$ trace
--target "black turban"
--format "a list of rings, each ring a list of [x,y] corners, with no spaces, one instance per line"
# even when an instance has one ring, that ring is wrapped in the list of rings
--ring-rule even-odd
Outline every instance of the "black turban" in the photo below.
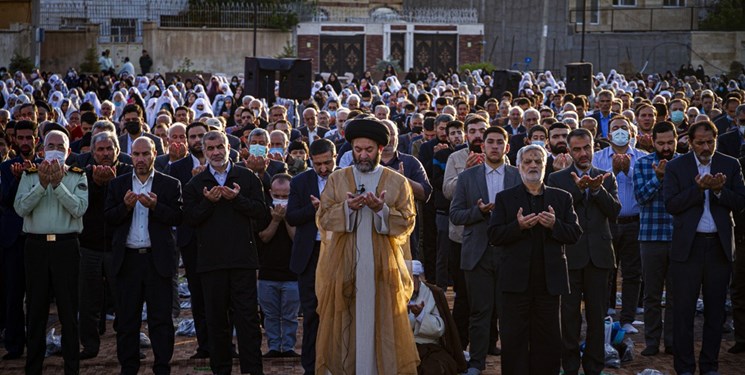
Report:
[[[389,144],[390,132],[386,125],[375,119],[366,118],[364,119],[357,119],[353,120],[346,126],[344,131],[346,140],[351,143],[355,138],[367,138],[372,140],[380,146],[385,146]]]

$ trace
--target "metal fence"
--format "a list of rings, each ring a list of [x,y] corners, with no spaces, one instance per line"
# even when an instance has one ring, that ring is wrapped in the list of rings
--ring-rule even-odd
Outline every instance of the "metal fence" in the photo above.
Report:
[[[653,31],[686,31],[699,30],[699,21],[705,19],[711,8],[691,6],[686,7],[628,8],[601,8],[593,9],[589,6],[585,13],[589,22],[586,26],[586,32],[630,32]],[[569,21],[573,26],[575,32],[579,34],[582,30],[583,13],[581,9],[569,11]]]
[[[445,24],[478,24],[478,14],[476,9],[468,8],[405,8],[400,11],[396,11],[389,8],[380,8],[371,12],[363,8],[318,8],[313,11],[301,13],[301,21],[306,22],[322,22],[375,23],[422,23]]]

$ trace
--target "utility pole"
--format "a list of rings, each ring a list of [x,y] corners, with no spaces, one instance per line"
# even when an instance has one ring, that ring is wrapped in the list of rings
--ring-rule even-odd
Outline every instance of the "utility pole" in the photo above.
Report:
[[[258,0],[254,0],[253,5],[254,14],[253,31],[253,57],[256,58],[257,54],[257,35],[258,13]]]
[[[582,25],[581,46],[581,55],[580,62],[584,62],[585,48],[585,47],[586,21],[587,15],[586,11],[587,7],[587,0],[583,0],[582,11],[581,9],[582,15]]]
[[[544,72],[545,68],[546,44],[547,44],[548,30],[549,6],[549,0],[543,0],[542,26],[540,43],[539,62],[539,70]]]
[[[35,67],[40,68],[40,54],[41,40],[42,36],[40,30],[41,23],[40,6],[40,0],[32,0],[31,9],[31,19],[33,35],[31,39],[31,46],[30,53],[34,60]]]

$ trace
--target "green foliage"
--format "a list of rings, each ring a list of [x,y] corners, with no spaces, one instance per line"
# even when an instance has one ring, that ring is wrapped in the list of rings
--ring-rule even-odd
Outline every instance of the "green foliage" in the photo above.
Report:
[[[390,55],[387,59],[377,59],[377,61],[375,65],[375,69],[380,72],[385,72],[388,66],[389,65],[393,66],[397,73],[402,71],[401,65],[400,67],[400,62],[401,61],[392,59]]]
[[[288,40],[284,46],[282,52],[274,57],[278,59],[285,58],[292,58],[297,57],[297,55],[295,51],[295,45],[291,44],[292,43]]]
[[[289,31],[299,23],[299,18],[295,13],[289,12],[291,13],[274,13],[270,15],[265,26],[265,27],[275,29],[279,29],[282,31]]]
[[[745,31],[745,1],[739,0],[719,0],[705,19],[699,23],[700,30],[715,31]]]
[[[468,70],[472,72],[479,69],[490,74],[497,68],[490,62],[480,62],[478,63],[472,63],[464,64],[460,65],[459,70],[461,72]]]
[[[101,70],[98,61],[98,57],[97,50],[96,46],[92,46],[88,48],[87,47],[83,61],[79,68],[79,73],[95,73]]]
[[[182,61],[178,68],[177,67],[176,72],[181,73],[185,73],[193,72],[197,71],[193,69],[194,65],[191,60],[187,57],[185,57]]]
[[[25,73],[29,73],[36,67],[33,61],[30,57],[26,57],[22,56],[16,51],[10,61],[8,69],[12,72],[21,71]]]

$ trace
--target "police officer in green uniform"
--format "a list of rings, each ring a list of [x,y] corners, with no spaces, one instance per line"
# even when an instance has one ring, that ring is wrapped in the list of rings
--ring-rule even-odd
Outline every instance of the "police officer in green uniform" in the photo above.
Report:
[[[70,152],[68,137],[62,132],[54,130],[45,135],[44,146],[45,160],[40,164],[25,171],[19,184],[14,205],[16,211],[23,219],[23,232],[27,234],[25,246],[26,286],[27,294],[27,347],[26,374],[41,375],[46,344],[45,335],[49,310],[49,302],[53,293],[62,327],[62,344],[65,374],[79,374],[79,347],[77,318],[79,253],[78,235],[83,229],[82,218],[88,206],[88,187],[86,175],[82,169],[67,167],[64,162]]]

